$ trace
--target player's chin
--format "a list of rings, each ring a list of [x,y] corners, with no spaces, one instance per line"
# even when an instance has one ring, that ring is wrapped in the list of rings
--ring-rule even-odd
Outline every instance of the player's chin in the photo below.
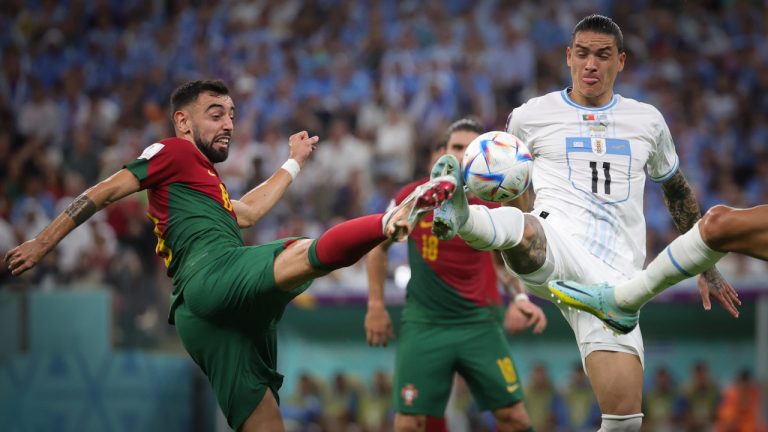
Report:
[[[213,163],[217,163],[222,162],[226,160],[228,156],[228,147],[224,146],[226,147],[220,148],[214,148],[213,150],[212,161]]]

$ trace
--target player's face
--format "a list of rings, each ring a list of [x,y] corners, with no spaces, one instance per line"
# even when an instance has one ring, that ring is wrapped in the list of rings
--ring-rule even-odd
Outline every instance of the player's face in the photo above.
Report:
[[[566,53],[567,63],[570,68],[572,83],[571,97],[576,103],[587,106],[601,106],[607,104],[613,96],[613,87],[618,73],[623,70],[626,53],[619,53],[614,35],[585,31],[575,34],[572,46],[568,47]]]
[[[213,163],[221,162],[227,159],[233,129],[234,111],[234,104],[230,96],[206,92],[199,95],[197,100],[192,107],[192,114],[191,133],[193,141],[201,152]]]
[[[479,135],[476,132],[459,130],[451,133],[448,139],[446,149],[446,153],[455,156],[461,164],[467,146]]]

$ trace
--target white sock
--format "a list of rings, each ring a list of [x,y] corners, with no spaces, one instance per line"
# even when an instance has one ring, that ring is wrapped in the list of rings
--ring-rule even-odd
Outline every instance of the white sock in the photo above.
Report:
[[[638,412],[637,414],[623,415],[617,415],[603,414],[602,419],[601,426],[598,432],[637,432],[641,430],[643,414]]]
[[[459,236],[473,248],[483,250],[503,250],[511,248],[519,244],[522,239],[525,225],[524,214],[521,210],[515,207],[502,207],[490,209],[482,205],[470,205],[469,210],[469,217],[466,222],[458,231]]]
[[[650,263],[646,269],[636,274],[633,278],[615,287],[615,294],[616,302],[620,307],[631,310],[637,310],[654,297],[669,287],[679,282],[702,272],[710,268],[726,254],[707,247],[703,240],[697,223],[693,228],[673,241]]]

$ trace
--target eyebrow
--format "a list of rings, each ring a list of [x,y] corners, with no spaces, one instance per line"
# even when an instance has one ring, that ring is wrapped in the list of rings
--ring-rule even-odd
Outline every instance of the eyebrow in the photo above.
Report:
[[[613,47],[613,45],[609,45],[597,49],[596,52],[607,51],[605,50],[611,51]],[[575,49],[580,49],[588,51],[590,51],[590,48],[586,46],[578,44],[574,44]]]
[[[211,103],[205,110],[206,113],[212,109],[216,109],[219,108],[225,110],[226,112],[226,108],[223,104],[215,103]],[[231,111],[234,115],[235,108],[236,107],[232,106]]]

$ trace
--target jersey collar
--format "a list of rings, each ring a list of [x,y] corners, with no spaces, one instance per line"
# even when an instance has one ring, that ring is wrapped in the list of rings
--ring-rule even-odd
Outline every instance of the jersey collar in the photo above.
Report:
[[[618,102],[618,94],[614,93],[610,101],[606,104],[602,106],[598,107],[589,107],[578,104],[570,98],[569,93],[572,87],[567,87],[561,91],[561,96],[565,103],[581,110],[592,111],[604,111],[614,107]]]

